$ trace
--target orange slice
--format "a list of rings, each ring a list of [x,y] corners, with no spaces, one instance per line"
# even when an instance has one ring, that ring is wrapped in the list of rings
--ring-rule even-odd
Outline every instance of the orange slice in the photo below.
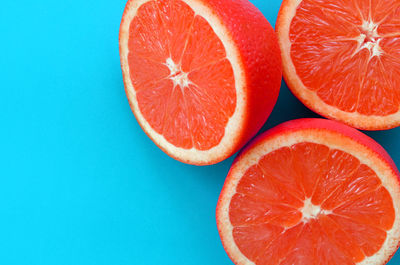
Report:
[[[400,2],[395,0],[284,0],[279,13],[277,24],[277,31],[282,54],[284,73],[285,80],[292,91],[303,103],[311,109],[326,117],[340,121],[357,128],[369,130],[389,129],[400,125]]]
[[[218,0],[129,0],[126,6],[120,29],[120,54],[126,92],[132,109],[140,125],[152,140],[169,155],[183,162],[199,165],[213,164],[225,159],[240,149],[262,126],[272,110],[278,96],[281,77],[281,65],[279,48],[275,34],[269,23],[257,9],[247,1]]]
[[[344,265],[383,265],[389,260],[398,248],[400,240],[400,192],[399,173],[390,157],[381,146],[369,137],[354,129],[334,121],[319,119],[301,119],[285,123],[260,136],[247,147],[236,159],[225,182],[217,207],[217,224],[224,247],[235,264],[246,265],[311,265],[315,264]]]

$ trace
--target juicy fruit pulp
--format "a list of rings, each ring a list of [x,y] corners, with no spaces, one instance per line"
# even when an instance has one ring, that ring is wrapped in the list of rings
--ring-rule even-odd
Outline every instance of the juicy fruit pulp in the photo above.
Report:
[[[324,116],[340,120],[355,127],[372,130],[392,128],[400,124],[399,112],[400,104],[400,40],[400,3],[395,0],[306,0],[300,1],[286,0],[282,7],[277,27],[280,32],[281,45],[285,58],[285,77],[294,93],[307,105]]]
[[[319,97],[326,103],[337,107],[344,111],[351,112],[356,112],[367,115],[389,115],[399,111],[400,101],[400,48],[400,5],[396,1],[370,0],[353,1],[347,0],[303,0],[297,10],[290,29],[291,51],[292,59],[297,71],[306,87],[316,92]]]
[[[169,142],[175,146],[186,149],[208,150],[219,144],[225,133],[225,127],[235,111],[236,105],[236,92],[234,75],[231,63],[227,58],[225,49],[222,43],[206,20],[197,14],[186,4],[179,0],[157,1],[145,2],[139,9],[130,24],[128,61],[130,66],[130,77],[135,90],[139,108],[142,114],[152,128]]]
[[[288,147],[282,147],[264,156],[246,171],[239,182],[229,207],[229,216],[233,229],[233,238],[240,251],[250,260],[257,264],[279,264],[284,265],[323,264],[348,265],[355,264],[374,254],[382,247],[387,235],[386,231],[392,228],[395,218],[395,213],[391,196],[373,170],[348,153],[319,144],[307,142],[301,142]]]

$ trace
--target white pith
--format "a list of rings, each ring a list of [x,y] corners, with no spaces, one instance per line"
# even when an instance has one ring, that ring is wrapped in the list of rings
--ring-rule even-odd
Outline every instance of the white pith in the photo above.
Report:
[[[322,214],[324,215],[328,215],[332,213],[331,211],[320,209],[322,208],[318,205],[314,205],[311,201],[311,198],[308,198],[304,200],[304,205],[300,210],[300,211],[302,214],[302,222],[307,223],[309,220],[318,218],[318,216]]]
[[[183,89],[189,86],[190,83],[191,85],[191,82],[188,77],[188,73],[182,71],[181,66],[175,63],[172,59],[173,58],[168,58],[166,61],[165,65],[169,68],[170,72],[170,74],[168,78],[172,80],[174,85],[174,87],[179,86]]]
[[[384,265],[385,263],[396,250],[400,237],[400,191],[397,177],[389,165],[375,154],[371,154],[373,151],[353,140],[338,133],[327,131],[322,135],[321,130],[312,129],[307,130],[302,130],[272,137],[260,143],[249,151],[239,160],[235,164],[230,173],[229,180],[225,184],[224,190],[221,196],[217,216],[221,237],[228,252],[237,265],[257,265],[250,260],[240,251],[235,242],[232,234],[233,228],[229,218],[229,207],[232,197],[236,192],[236,188],[243,174],[252,166],[257,163],[265,155],[273,151],[283,147],[289,147],[302,142],[307,142],[325,145],[332,149],[337,149],[348,153],[359,159],[361,163],[370,167],[382,181],[382,185],[388,190],[393,199],[395,214],[395,219],[394,224],[391,230],[387,231],[387,237],[381,249],[371,257],[367,257],[356,265]],[[331,214],[330,211],[323,212],[318,206],[306,202],[302,210],[303,217],[301,222],[307,222],[321,214]]]
[[[126,9],[120,31],[120,39],[121,61],[125,82],[127,94],[136,117],[144,130],[152,139],[156,144],[169,154],[182,161],[195,164],[206,164],[210,161],[217,161],[227,157],[226,155],[234,151],[241,129],[244,125],[244,116],[246,100],[246,95],[243,90],[246,84],[238,49],[231,38],[229,32],[212,10],[197,0],[183,0],[197,15],[202,17],[207,21],[223,44],[226,52],[226,57],[231,63],[235,79],[236,95],[236,108],[234,113],[227,123],[224,136],[218,145],[208,150],[188,149],[180,148],[167,141],[164,136],[156,132],[142,115],[139,108],[136,97],[136,93],[130,78],[128,58],[129,50],[128,51],[129,30],[130,22],[135,16],[139,7],[153,0],[138,0],[134,1],[130,1]],[[188,85],[190,81],[187,77],[187,73],[182,73],[171,78],[175,85]],[[172,72],[176,73],[181,69],[171,60],[167,60],[166,64]]]
[[[380,42],[381,40],[378,31],[379,24],[375,23],[371,20],[364,20],[360,28],[364,32],[360,34],[360,35],[356,40],[358,43],[358,48],[355,52],[354,54],[359,53],[362,49],[366,49],[370,52],[370,56],[369,60],[374,57],[376,56],[380,57],[383,52],[383,51],[380,46]]]
[[[278,40],[280,45],[285,79],[291,89],[298,97],[302,99],[303,103],[317,112],[331,118],[339,120],[352,126],[361,129],[374,130],[392,128],[400,124],[400,111],[386,116],[374,115],[365,115],[356,111],[352,112],[343,111],[336,107],[326,103],[318,96],[316,92],[307,88],[297,74],[296,69],[291,58],[291,43],[289,35],[291,22],[296,14],[296,10],[303,0],[287,0],[280,11],[282,15],[278,18],[277,27]],[[370,19],[364,21],[360,26],[367,31],[371,31],[373,36],[377,37],[375,44],[371,42],[363,44],[366,37],[364,33],[352,39],[360,44],[359,48],[355,53],[359,52],[362,49],[368,49],[370,52],[370,59],[375,56],[381,56],[383,51],[380,46],[377,31],[379,24]]]

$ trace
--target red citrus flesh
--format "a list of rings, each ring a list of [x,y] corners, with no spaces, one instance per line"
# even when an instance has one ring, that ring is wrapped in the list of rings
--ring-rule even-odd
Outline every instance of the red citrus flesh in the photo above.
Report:
[[[233,115],[236,105],[236,94],[232,66],[227,58],[224,47],[208,23],[200,16],[196,16],[193,10],[187,5],[180,1],[176,1],[171,5],[167,5],[168,1],[150,1],[140,7],[130,26],[129,50],[131,51],[128,57],[132,81],[135,88],[139,107],[144,117],[155,131],[162,135],[171,143],[178,147],[189,149],[194,147],[200,150],[206,150],[218,145],[222,138],[229,118]],[[168,60],[173,64],[180,65],[179,69],[168,69]],[[187,86],[178,82],[190,82]]]
[[[398,18],[400,14],[400,3],[395,0],[302,0],[285,0],[282,5],[277,24],[277,30],[284,60],[284,76],[291,90],[304,104],[324,116],[341,121],[357,128],[371,130],[386,129],[396,127],[400,124],[400,93],[398,89],[400,82],[400,22]]]

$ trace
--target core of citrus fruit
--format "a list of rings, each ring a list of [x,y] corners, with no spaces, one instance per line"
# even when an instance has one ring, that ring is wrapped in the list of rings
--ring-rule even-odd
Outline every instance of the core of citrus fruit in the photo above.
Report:
[[[247,147],[236,159],[226,179],[217,207],[217,224],[224,247],[235,264],[246,265],[310,265],[314,264],[345,265],[383,265],[392,257],[399,245],[400,235],[400,194],[399,173],[394,163],[382,147],[369,137],[352,128],[334,121],[319,119],[301,119],[285,123],[260,136]]]
[[[262,126],[272,110],[278,96],[281,79],[281,64],[279,48],[276,36],[272,28],[261,12],[246,0],[129,0],[124,12],[120,29],[120,54],[126,92],[132,109],[141,126],[151,139],[169,155],[183,162],[200,165],[216,163],[228,157],[240,149]]]
[[[378,130],[400,126],[400,2],[396,0],[284,0],[279,13],[277,24],[277,32],[282,54],[284,75],[290,89],[303,103],[311,109],[326,117],[338,120],[357,128],[369,130]]]

